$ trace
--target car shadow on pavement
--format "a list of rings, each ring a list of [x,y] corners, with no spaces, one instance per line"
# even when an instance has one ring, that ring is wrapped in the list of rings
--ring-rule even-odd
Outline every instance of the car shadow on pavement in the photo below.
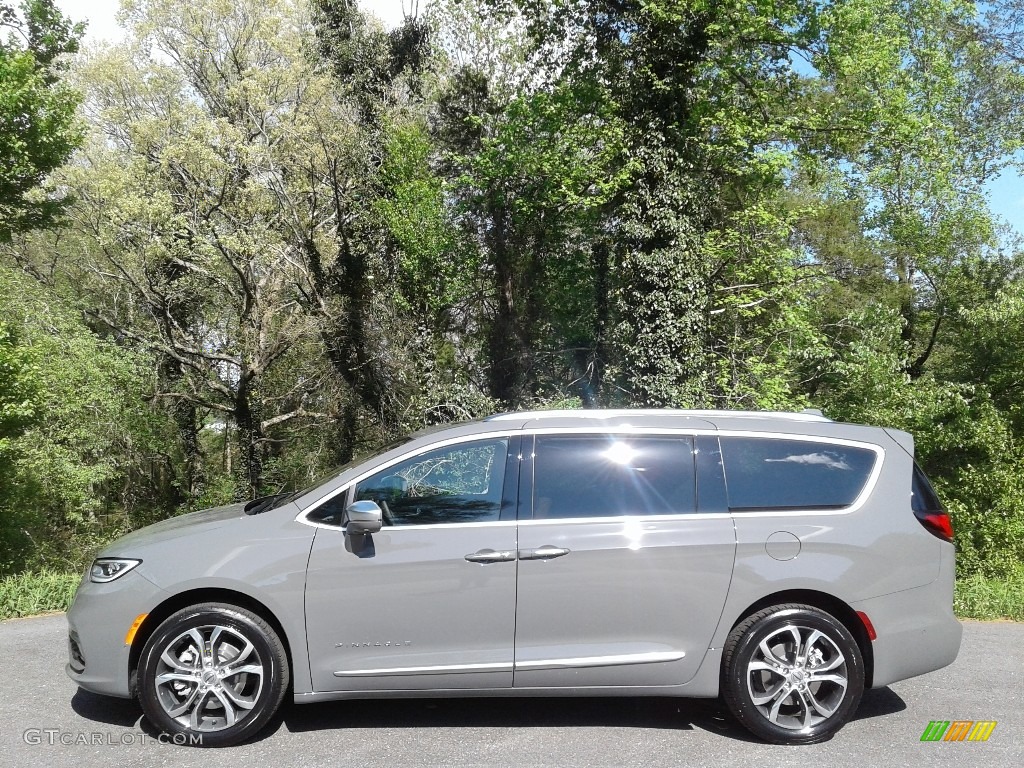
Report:
[[[141,708],[135,700],[115,698],[92,693],[83,689],[79,688],[71,699],[71,706],[74,712],[83,718],[104,724],[128,727],[135,725],[143,714]]]
[[[283,727],[292,733],[335,729],[492,727],[497,728],[547,728],[580,727],[633,728],[709,731],[738,741],[753,742],[758,741],[734,720],[720,700],[646,697],[570,698],[482,698],[411,699],[377,699],[295,704],[286,699],[281,709],[261,731],[246,743],[255,743],[273,736]],[[152,736],[157,733],[135,702],[96,695],[79,689],[71,701],[73,710],[82,717],[99,722],[128,727],[135,725]],[[894,714],[907,709],[904,700],[889,688],[866,691],[853,721]]]
[[[514,727],[519,728],[598,727],[629,727],[682,730],[700,728],[718,731],[733,729],[727,712],[719,702],[713,700],[625,697],[566,698],[562,697],[516,698],[473,697],[436,699],[425,698],[352,700],[288,706],[283,717],[284,725],[291,731],[308,731],[344,728]]]
[[[889,687],[865,691],[857,711],[852,719],[853,721],[894,714],[905,710],[907,706],[903,699]]]
[[[314,704],[288,704],[277,719],[291,732],[337,729],[379,728],[476,727],[555,728],[560,727],[615,727],[710,731],[739,741],[754,742],[758,741],[736,722],[720,700],[672,698],[625,697],[609,698],[518,698],[384,699],[339,701]],[[892,714],[906,709],[906,703],[889,688],[866,691],[853,721]]]

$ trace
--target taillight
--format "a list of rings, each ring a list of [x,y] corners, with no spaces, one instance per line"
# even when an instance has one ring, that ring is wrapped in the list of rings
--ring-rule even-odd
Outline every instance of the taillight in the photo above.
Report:
[[[914,514],[924,527],[932,534],[948,542],[952,542],[954,538],[954,533],[950,516],[946,511],[931,512],[914,510]]]
[[[928,479],[919,466],[915,462],[913,470],[911,505],[915,516],[925,529],[937,537],[949,542],[953,542],[954,534],[951,519],[943,507]]]

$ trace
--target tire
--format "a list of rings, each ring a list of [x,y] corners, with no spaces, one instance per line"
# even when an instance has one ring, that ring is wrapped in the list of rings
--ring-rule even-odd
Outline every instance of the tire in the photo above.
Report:
[[[739,722],[753,734],[768,742],[791,745],[816,743],[830,739],[849,719],[856,710],[863,693],[865,677],[863,660],[858,644],[848,629],[832,615],[808,605],[786,604],[764,609],[748,617],[732,630],[724,647],[722,674],[722,692],[727,705]]]
[[[289,683],[289,666],[284,646],[274,629],[259,616],[244,608],[218,603],[204,603],[178,611],[159,625],[144,647],[140,660],[138,697],[146,716],[155,727],[172,738],[174,743],[211,747],[228,746],[238,743],[255,734],[270,720],[279,707]]]

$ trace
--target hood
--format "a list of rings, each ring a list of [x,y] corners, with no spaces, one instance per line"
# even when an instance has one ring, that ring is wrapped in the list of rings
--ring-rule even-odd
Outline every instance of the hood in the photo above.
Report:
[[[243,502],[194,512],[170,518],[134,531],[114,541],[105,547],[97,557],[134,557],[144,547],[170,539],[181,538],[221,527],[233,520],[244,518],[248,519],[244,512],[247,503]]]

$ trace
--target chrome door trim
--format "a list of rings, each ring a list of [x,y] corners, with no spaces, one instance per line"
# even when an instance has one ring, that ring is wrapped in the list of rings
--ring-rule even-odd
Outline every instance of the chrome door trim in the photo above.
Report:
[[[413,675],[426,674],[442,674],[510,671],[513,667],[513,663],[484,663],[482,664],[469,664],[386,668],[334,671],[334,677],[387,676]]]
[[[685,656],[685,652],[679,651],[671,652],[649,652],[634,654],[604,655],[598,656],[523,661],[515,661],[515,669],[530,670],[579,668],[674,662],[682,660]]]

